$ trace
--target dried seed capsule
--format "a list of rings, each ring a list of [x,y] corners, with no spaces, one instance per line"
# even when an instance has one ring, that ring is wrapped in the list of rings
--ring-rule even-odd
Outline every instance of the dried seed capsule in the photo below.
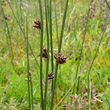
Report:
[[[41,29],[41,25],[40,27],[41,24],[39,19],[36,19],[34,22],[34,23],[33,27],[39,29]]]
[[[54,76],[52,72],[50,73],[48,73],[48,80],[53,80]]]
[[[66,58],[63,54],[59,53],[58,54],[54,54],[55,60],[56,58],[56,63],[58,64],[62,64],[66,63]]]

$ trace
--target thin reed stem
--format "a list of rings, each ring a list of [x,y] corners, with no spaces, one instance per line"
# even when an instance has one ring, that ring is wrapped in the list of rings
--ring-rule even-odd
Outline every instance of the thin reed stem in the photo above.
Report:
[[[68,1],[70,0],[66,0],[65,8],[64,15],[62,23],[62,27],[60,36],[60,40],[58,49],[58,53],[62,52],[61,51],[62,41],[63,36],[64,28],[66,17],[67,10],[68,6]],[[50,110],[54,109],[53,108],[54,97],[56,86],[57,77],[58,65],[56,63],[55,74],[55,78],[54,79],[52,92],[51,101]]]
[[[62,25],[61,33],[60,36],[60,40],[59,44],[58,53],[62,52],[61,51],[62,41],[64,30],[64,28],[66,16],[68,5],[68,1],[70,0],[66,0],[66,2],[64,14]]]
[[[56,4],[56,0],[54,0],[55,13],[55,19],[56,27],[57,39],[58,44],[59,46],[59,42],[58,33],[58,28],[57,15]]]
[[[26,42],[26,46],[27,58],[27,70],[28,84],[28,97],[29,105],[29,109],[31,110],[31,105],[30,92],[30,80],[29,67],[29,52],[28,39],[28,25],[27,16],[26,18],[26,38],[27,38]]]
[[[44,109],[46,110],[46,106],[47,98],[47,93],[48,81],[48,77],[49,63],[49,37],[48,24],[48,15],[47,4],[47,0],[44,0],[45,6],[45,16],[46,22],[46,26],[47,40],[47,55],[48,53],[47,57],[48,55],[47,59],[46,72],[46,76],[45,89],[45,96],[44,101],[45,105],[44,103]]]
[[[34,110],[34,106],[33,99],[33,87],[31,73],[30,76],[30,80],[31,92],[31,96],[32,106],[32,110]]]
[[[41,34],[40,38],[41,36],[40,47],[40,86],[41,98],[41,102],[42,110],[44,110],[44,106],[43,95],[43,90],[42,77],[42,56],[43,42],[43,21],[42,8],[41,0],[39,0],[40,13],[41,21]]]
[[[52,5],[51,0],[50,1],[49,14],[50,16],[49,17],[50,29],[50,36],[51,48],[51,67],[52,73],[54,68],[53,59],[53,45],[52,32],[52,14],[51,9],[52,11]]]

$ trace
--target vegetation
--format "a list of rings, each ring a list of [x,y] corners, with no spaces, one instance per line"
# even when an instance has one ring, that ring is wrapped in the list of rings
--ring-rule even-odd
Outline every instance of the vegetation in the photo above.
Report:
[[[110,73],[110,34],[110,1],[104,0],[26,0],[0,0],[0,42],[0,110],[110,110]]]

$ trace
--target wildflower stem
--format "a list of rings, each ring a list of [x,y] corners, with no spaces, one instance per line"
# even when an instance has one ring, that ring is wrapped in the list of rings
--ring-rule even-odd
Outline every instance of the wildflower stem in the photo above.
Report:
[[[65,8],[64,15],[63,19],[61,32],[59,45],[58,52],[59,54],[61,52],[61,48],[63,35],[65,22],[66,18],[67,9],[68,5],[68,1],[70,0],[66,0]],[[53,83],[53,87],[52,92],[51,101],[50,110],[54,109],[53,108],[54,96],[56,87],[57,75],[58,68],[58,64],[56,64],[55,73],[55,77]]]
[[[34,106],[33,99],[33,89],[32,78],[30,74],[30,80],[31,92],[31,96],[32,106],[32,110],[34,110]]]
[[[57,15],[56,11],[57,13],[56,6],[56,0],[54,0],[55,13],[55,22],[56,20],[55,24],[56,22],[56,27],[57,39],[58,44],[59,46],[59,42],[58,33],[58,26],[57,19]]]
[[[47,4],[47,0],[44,0],[45,4],[45,15],[46,19],[45,17],[46,21],[46,26],[47,40],[47,59],[46,72],[46,76],[45,89],[45,96],[44,101],[45,105],[44,103],[44,109],[46,110],[46,105],[47,97],[47,93],[48,81],[48,77],[49,63],[49,37],[48,24],[48,17]]]
[[[27,18],[26,16],[26,39],[27,37],[26,42],[27,40],[26,45],[27,59],[27,70],[28,84],[28,97],[29,105],[29,109],[31,110],[31,105],[30,92],[30,81],[29,68],[29,52],[28,39],[28,25],[27,21],[28,23]]]
[[[62,41],[64,30],[64,28],[66,16],[67,11],[68,3],[69,0],[66,0],[66,2],[64,14],[62,25],[61,33],[60,36],[60,40],[59,44],[58,53],[62,52],[61,51]]]
[[[40,86],[41,98],[41,102],[42,110],[44,110],[44,106],[43,95],[43,90],[42,77],[42,56],[43,42],[43,22],[42,9],[41,0],[39,0],[40,13],[41,21],[41,34],[40,38],[41,36],[40,47]]]
[[[51,0],[50,1],[49,7],[50,5],[49,12],[49,18],[50,30],[50,36],[51,48],[51,67],[52,73],[54,68],[53,61],[53,46],[52,33],[52,16],[51,7],[52,3],[51,5]]]

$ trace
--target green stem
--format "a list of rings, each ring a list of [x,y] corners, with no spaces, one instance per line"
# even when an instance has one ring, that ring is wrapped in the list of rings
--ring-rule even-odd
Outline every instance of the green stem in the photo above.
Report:
[[[46,105],[47,97],[47,93],[48,81],[48,77],[49,63],[49,37],[48,24],[48,17],[47,4],[47,0],[44,0],[45,4],[45,15],[46,19],[45,17],[46,21],[46,26],[47,40],[47,52],[48,56],[47,59],[46,72],[46,76],[45,89],[45,95],[44,102],[45,104],[44,107],[45,105],[44,109],[46,110]]]
[[[58,53],[62,52],[61,51],[62,41],[64,30],[64,28],[66,16],[67,11],[68,3],[69,0],[66,0],[66,2],[64,14],[62,25],[61,33],[60,36],[60,40],[59,44]]]
[[[51,7],[52,3],[51,5],[51,0],[50,1],[50,6],[49,11],[50,17],[49,15],[50,28],[50,35],[51,47],[51,63],[52,73],[54,68],[53,61],[53,46],[52,33],[52,16]]]
[[[55,13],[55,15],[56,27],[57,39],[58,44],[59,46],[59,42],[58,33],[58,26],[57,19],[57,15],[56,11],[57,13],[56,8],[55,0],[54,1]]]
[[[33,99],[33,89],[32,78],[30,74],[30,80],[31,92],[31,96],[32,106],[32,110],[34,110],[34,106]]]
[[[30,81],[29,68],[29,52],[28,39],[28,25],[27,16],[26,19],[26,36],[27,40],[26,45],[27,43],[26,47],[27,57],[27,71],[28,83],[28,95],[29,105],[29,109],[31,110],[31,106],[30,95]]]
[[[68,4],[68,0],[66,0],[65,8],[64,15],[62,23],[62,27],[60,37],[60,42],[58,50],[58,53],[62,52],[61,51],[62,40],[63,36],[64,28],[66,17],[67,10]],[[53,108],[54,97],[56,86],[57,77],[58,65],[56,63],[55,74],[55,78],[54,79],[52,91],[51,102],[50,110],[54,109]]]
[[[57,77],[58,65],[56,65],[55,72],[55,78],[54,79],[52,92],[51,101],[50,110],[54,109],[53,108],[54,96],[55,95],[56,83]]]
[[[41,98],[41,102],[42,110],[44,110],[44,106],[43,95],[43,90],[42,77],[42,56],[43,42],[43,22],[42,9],[41,0],[39,0],[40,13],[41,21],[41,35],[40,48],[40,86]]]

